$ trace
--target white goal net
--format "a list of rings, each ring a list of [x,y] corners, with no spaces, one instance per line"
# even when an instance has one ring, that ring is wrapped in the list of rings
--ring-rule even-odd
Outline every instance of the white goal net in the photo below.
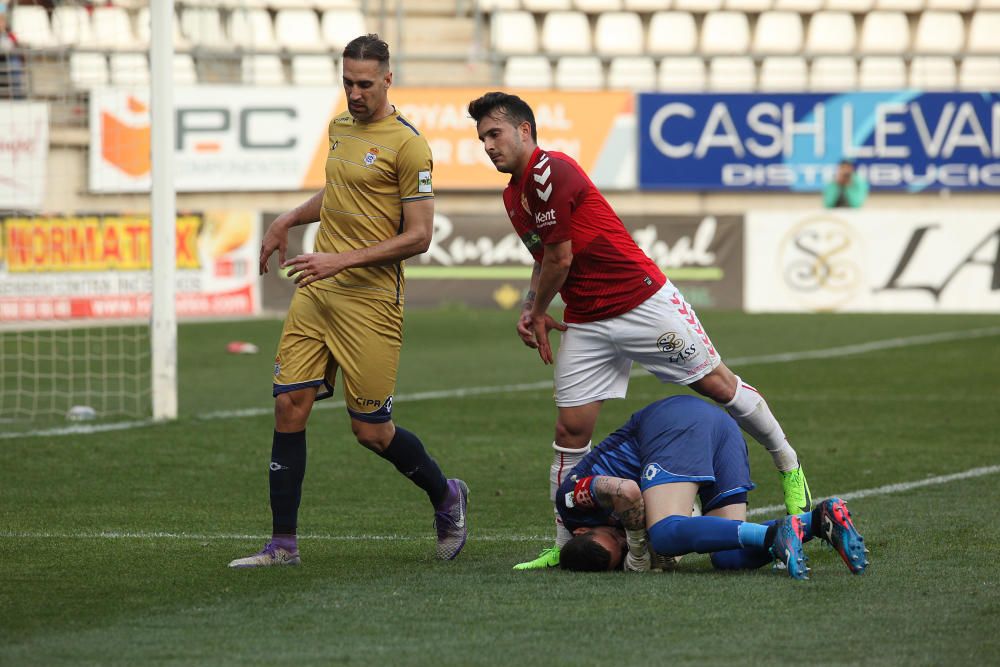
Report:
[[[101,195],[88,171],[88,157],[96,151],[121,162],[122,170],[150,169],[150,126],[122,125],[117,132],[103,132],[100,140],[91,135],[90,100],[100,89],[112,87],[134,100],[150,100],[150,9],[137,2],[108,5],[74,0],[43,4],[7,0],[4,19],[12,35],[0,42],[0,431],[16,432],[76,421],[152,418],[153,379],[150,319],[153,301],[152,252],[154,244],[150,194]]]

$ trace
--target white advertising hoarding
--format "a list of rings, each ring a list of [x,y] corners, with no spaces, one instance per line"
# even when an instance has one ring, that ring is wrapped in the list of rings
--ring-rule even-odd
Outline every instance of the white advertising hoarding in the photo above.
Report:
[[[37,211],[42,208],[45,192],[47,161],[49,144],[48,131],[48,105],[44,103],[17,101],[8,101],[0,105],[0,209]]]
[[[899,211],[834,209],[826,211],[748,211],[744,239],[745,256],[744,309],[749,312],[1000,312],[1000,211],[921,210]]]

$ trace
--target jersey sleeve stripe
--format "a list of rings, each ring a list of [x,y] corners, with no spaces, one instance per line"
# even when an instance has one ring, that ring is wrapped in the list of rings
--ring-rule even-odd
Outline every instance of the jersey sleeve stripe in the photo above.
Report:
[[[419,195],[421,196],[406,197],[402,197],[400,201],[408,202],[419,201],[421,200],[432,199],[435,197],[432,195]]]
[[[410,123],[404,118],[400,115],[401,116],[397,116],[397,120],[405,126],[409,128],[414,134],[419,136],[420,132]]]

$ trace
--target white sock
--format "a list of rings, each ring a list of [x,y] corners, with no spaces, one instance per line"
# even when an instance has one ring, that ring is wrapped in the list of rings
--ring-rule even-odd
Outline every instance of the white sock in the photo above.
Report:
[[[552,445],[554,452],[553,461],[550,467],[550,500],[554,503],[558,489],[567,474],[587,454],[592,450],[590,441],[585,447],[578,449],[562,448],[553,441]],[[556,511],[555,517],[556,533],[556,546],[560,548],[572,538],[572,534],[564,527]]]
[[[784,472],[795,469],[799,466],[796,452],[790,445],[781,427],[773,415],[762,395],[753,387],[737,377],[737,388],[733,399],[723,407],[736,420],[740,427],[766,448],[771,455],[774,463],[778,470]]]

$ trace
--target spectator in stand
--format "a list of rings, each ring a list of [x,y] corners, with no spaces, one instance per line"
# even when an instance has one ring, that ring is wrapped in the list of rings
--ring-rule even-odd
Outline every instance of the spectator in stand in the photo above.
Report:
[[[16,37],[9,27],[7,14],[8,8],[6,4],[0,2],[0,98],[24,98],[24,92],[22,87],[23,69],[23,63],[18,53],[19,45]]]
[[[825,208],[860,208],[864,203],[867,197],[869,188],[868,183],[855,170],[854,162],[848,160],[842,160],[839,164],[835,178],[826,184],[823,191],[823,203]]]

